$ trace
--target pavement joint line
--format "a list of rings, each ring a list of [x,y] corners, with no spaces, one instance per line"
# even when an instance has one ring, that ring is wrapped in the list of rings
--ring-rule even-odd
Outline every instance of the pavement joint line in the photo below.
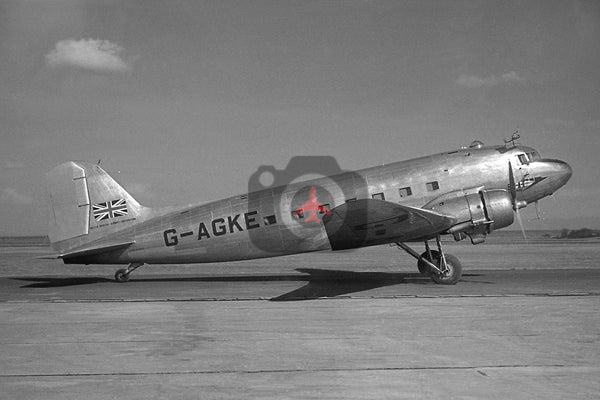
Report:
[[[565,293],[533,293],[511,294],[478,294],[474,295],[454,294],[426,295],[417,295],[409,294],[373,296],[347,296],[343,295],[328,297],[318,297],[314,298],[308,297],[287,298],[283,301],[295,301],[320,300],[327,301],[338,300],[395,299],[434,299],[443,298],[447,299],[496,298],[513,298],[536,297],[595,297],[600,296],[600,292],[569,292]],[[131,299],[108,298],[106,299],[49,299],[27,300],[0,300],[0,303],[16,304],[23,303],[53,303],[57,304],[66,303],[138,303],[147,302],[152,303],[165,302],[236,302],[259,301],[275,301],[276,296],[271,298],[261,296],[258,297],[216,298],[153,298]]]
[[[0,374],[0,379],[5,378],[25,378],[29,377],[33,378],[54,377],[82,377],[105,376],[148,376],[171,375],[198,375],[221,374],[266,374],[289,373],[311,373],[334,372],[357,372],[380,371],[416,371],[439,370],[473,370],[508,369],[513,368],[517,369],[532,368],[574,368],[583,367],[578,365],[556,364],[502,364],[498,365],[458,366],[386,367],[344,368],[309,368],[305,369],[299,368],[282,369],[234,370],[204,370],[192,371],[130,372],[104,372],[92,373],[79,372],[24,374]]]

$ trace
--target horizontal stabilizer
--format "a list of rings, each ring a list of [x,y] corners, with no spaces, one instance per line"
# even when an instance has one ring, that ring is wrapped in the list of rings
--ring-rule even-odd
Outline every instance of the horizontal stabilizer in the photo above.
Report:
[[[121,248],[125,248],[136,242],[134,241],[127,241],[125,242],[119,242],[105,243],[99,244],[95,246],[83,246],[83,247],[74,249],[65,253],[52,255],[48,255],[37,257],[35,258],[42,259],[64,259],[84,256],[95,255],[116,250]]]
[[[402,205],[386,201],[371,199],[362,199],[345,203],[331,210],[331,215],[324,215],[322,218],[332,249],[337,250],[388,243],[399,241],[416,241],[433,236],[446,230],[457,222],[453,217],[426,210]]]

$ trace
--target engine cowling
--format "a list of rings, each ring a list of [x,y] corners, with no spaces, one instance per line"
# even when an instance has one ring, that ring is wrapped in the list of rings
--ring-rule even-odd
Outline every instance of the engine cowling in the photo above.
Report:
[[[462,240],[466,235],[470,236],[472,243],[476,244],[485,241],[485,236],[495,230],[511,225],[514,221],[514,215],[512,201],[509,193],[505,190],[485,190],[481,187],[468,190],[463,190],[447,193],[422,207],[445,215],[449,215],[457,219],[457,223],[447,231],[454,234],[456,240]]]

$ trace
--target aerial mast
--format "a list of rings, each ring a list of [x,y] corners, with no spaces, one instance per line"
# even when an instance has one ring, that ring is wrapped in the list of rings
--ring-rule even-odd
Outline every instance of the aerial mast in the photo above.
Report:
[[[519,130],[517,127],[517,130],[512,134],[511,138],[506,138],[504,139],[505,147],[506,149],[510,149],[515,147],[519,144],[520,136]]]

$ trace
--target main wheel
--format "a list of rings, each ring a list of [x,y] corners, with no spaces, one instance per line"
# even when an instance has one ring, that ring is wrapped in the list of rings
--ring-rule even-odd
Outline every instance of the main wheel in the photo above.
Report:
[[[120,283],[127,282],[129,279],[129,274],[128,274],[126,269],[120,269],[116,271],[115,276],[115,281]]]
[[[421,258],[426,259],[436,265],[438,265],[440,256],[438,251],[434,250],[431,250],[430,252],[433,259],[429,258],[428,253],[429,252],[425,252],[421,254]],[[419,259],[417,264],[419,272],[422,274],[426,275],[430,275],[431,273],[431,269],[423,260]]]
[[[458,259],[452,255],[448,254],[445,255],[446,261],[447,271],[442,274],[432,273],[431,277],[434,282],[438,284],[453,285],[457,283],[460,279],[462,274],[462,267]],[[439,266],[441,264],[441,260],[438,258],[435,263]]]

